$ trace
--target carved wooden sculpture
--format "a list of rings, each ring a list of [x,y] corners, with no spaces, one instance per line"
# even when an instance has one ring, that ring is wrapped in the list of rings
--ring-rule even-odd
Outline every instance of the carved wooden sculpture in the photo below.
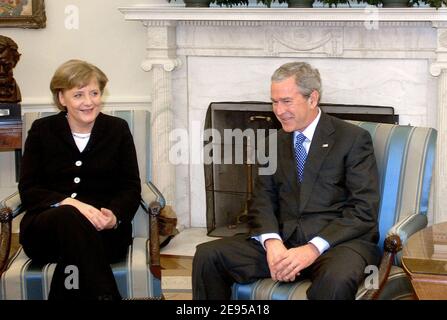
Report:
[[[21,95],[19,87],[13,77],[13,69],[16,65],[20,59],[20,55],[17,44],[10,38],[0,35],[0,103],[17,103],[21,101]]]

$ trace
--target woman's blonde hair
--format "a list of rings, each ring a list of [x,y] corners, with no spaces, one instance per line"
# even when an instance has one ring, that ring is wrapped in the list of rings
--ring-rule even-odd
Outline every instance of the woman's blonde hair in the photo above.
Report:
[[[97,67],[85,61],[79,60],[69,60],[58,67],[54,74],[50,83],[50,89],[53,95],[53,100],[57,107],[62,111],[66,111],[66,107],[62,105],[59,100],[59,93],[76,87],[81,88],[89,83],[92,79],[92,78],[97,80],[102,95],[108,80],[107,76]]]

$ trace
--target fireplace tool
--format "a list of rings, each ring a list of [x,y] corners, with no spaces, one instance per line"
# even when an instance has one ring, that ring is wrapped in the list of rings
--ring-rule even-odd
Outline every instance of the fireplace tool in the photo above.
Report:
[[[254,154],[250,141],[250,137],[247,137],[247,160],[245,165],[246,173],[246,195],[244,203],[244,207],[242,211],[236,216],[233,222],[228,225],[228,229],[235,229],[239,224],[248,223],[248,207],[250,202],[252,198],[253,180],[252,172],[252,168],[254,161],[252,157]]]

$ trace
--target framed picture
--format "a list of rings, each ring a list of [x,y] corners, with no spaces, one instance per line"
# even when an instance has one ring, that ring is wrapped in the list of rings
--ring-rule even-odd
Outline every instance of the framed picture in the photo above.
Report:
[[[36,29],[39,28],[44,28],[46,24],[46,20],[44,0],[0,0],[0,27],[30,28]]]

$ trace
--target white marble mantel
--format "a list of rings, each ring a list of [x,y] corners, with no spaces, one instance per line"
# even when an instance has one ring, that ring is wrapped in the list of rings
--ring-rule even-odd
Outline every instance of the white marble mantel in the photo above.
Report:
[[[182,6],[165,5],[167,6],[145,4],[118,8],[125,16],[125,20],[154,21],[246,21],[266,22],[277,21],[320,21],[324,22],[333,21],[345,21],[349,22],[358,21],[362,22],[377,9],[380,21],[397,22],[404,22],[402,21],[415,22],[419,21],[426,22],[440,22],[447,21],[447,8],[434,9],[430,8],[346,8],[254,8],[247,7],[231,8],[222,7],[214,8],[186,8]]]
[[[429,217],[429,222],[439,222],[447,220],[447,171],[443,164],[447,158],[447,32],[447,9],[417,8],[389,9],[365,8],[322,8],[304,9],[243,7],[233,8],[187,8],[177,5],[152,5],[144,4],[119,8],[126,20],[141,22],[146,29],[146,57],[140,66],[153,75],[148,87],[151,93],[153,121],[152,134],[152,177],[177,212],[180,224],[186,227],[205,227],[205,191],[203,165],[194,163],[194,159],[200,158],[200,136],[195,131],[196,126],[202,129],[207,107],[211,101],[269,101],[269,75],[282,63],[297,59],[310,62],[318,67],[322,75],[324,102],[387,105],[394,107],[402,124],[434,127],[438,129],[438,150],[432,206]],[[169,162],[168,153],[174,142],[169,140],[169,134],[175,127],[189,130],[190,164],[176,165]]]

